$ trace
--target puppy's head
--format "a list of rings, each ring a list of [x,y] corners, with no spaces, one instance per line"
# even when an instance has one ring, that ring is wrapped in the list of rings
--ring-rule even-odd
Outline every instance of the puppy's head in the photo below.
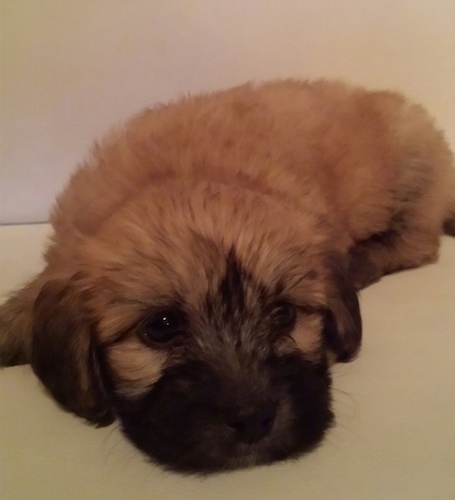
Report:
[[[287,208],[268,197],[228,187],[199,184],[190,188],[169,186],[165,191],[147,190],[111,217],[98,232],[81,243],[73,259],[71,278],[57,277],[44,286],[36,303],[32,366],[60,402],[78,414],[95,421],[108,421],[115,414],[121,421],[125,434],[151,458],[175,470],[203,473],[270,462],[301,454],[317,445],[332,422],[328,357],[349,361],[359,349],[361,328],[356,293],[344,276],[342,259],[334,252],[329,230],[322,221],[295,207]]]

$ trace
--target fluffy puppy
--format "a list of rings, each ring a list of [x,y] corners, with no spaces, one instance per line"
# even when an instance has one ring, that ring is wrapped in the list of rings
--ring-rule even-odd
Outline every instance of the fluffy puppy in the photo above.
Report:
[[[266,463],[296,456],[317,446],[332,421],[329,366],[332,361],[348,362],[357,354],[361,341],[361,322],[356,290],[391,272],[435,261],[441,233],[455,234],[455,176],[449,147],[424,110],[391,92],[369,92],[334,82],[281,81],[260,86],[246,85],[213,94],[185,98],[175,103],[144,111],[93,149],[91,157],[79,167],[52,211],[54,234],[47,251],[45,270],[0,309],[0,353],[2,364],[29,363],[60,405],[98,425],[118,418],[126,435],[153,460],[178,471],[204,473]]]

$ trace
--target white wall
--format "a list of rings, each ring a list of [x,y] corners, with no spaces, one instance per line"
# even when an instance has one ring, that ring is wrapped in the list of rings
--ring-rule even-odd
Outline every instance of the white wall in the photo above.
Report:
[[[183,92],[225,87],[247,80],[290,76],[305,77],[339,77],[373,87],[391,87],[405,92],[429,107],[447,133],[451,142],[455,145],[455,0],[1,0],[1,133],[0,222],[8,223],[45,220],[52,200],[77,162],[84,157],[91,142],[109,127],[146,105],[171,98]]]

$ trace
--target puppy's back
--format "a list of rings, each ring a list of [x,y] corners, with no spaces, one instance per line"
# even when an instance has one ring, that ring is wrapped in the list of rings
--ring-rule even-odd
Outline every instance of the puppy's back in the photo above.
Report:
[[[120,206],[148,184],[165,182],[171,179],[237,183],[259,191],[272,192],[287,202],[293,201],[304,208],[337,214],[334,224],[339,225],[356,239],[362,239],[373,231],[381,231],[397,200],[396,191],[403,191],[403,198],[423,184],[435,183],[434,189],[441,201],[439,211],[448,211],[453,202],[454,185],[451,155],[442,135],[421,107],[407,103],[403,97],[389,92],[370,92],[335,82],[301,82],[289,80],[274,82],[260,86],[248,84],[228,90],[200,96],[184,98],[174,103],[146,110],[94,147],[90,158],[80,167],[59,199],[53,215],[55,230],[69,238],[78,233],[91,233]]]

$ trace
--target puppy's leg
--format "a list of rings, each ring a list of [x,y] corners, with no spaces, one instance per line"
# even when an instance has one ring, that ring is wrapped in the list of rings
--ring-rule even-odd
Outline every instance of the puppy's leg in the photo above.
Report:
[[[400,231],[394,229],[380,234],[374,235],[368,239],[357,244],[351,249],[349,256],[349,265],[351,277],[357,289],[363,288],[378,280],[384,275],[405,269],[415,268],[435,261],[438,255],[439,239],[440,231],[415,227],[410,227]]]
[[[455,237],[455,171],[445,178],[449,186],[454,186],[449,192],[449,196],[438,196],[442,189],[430,189],[424,194],[415,199],[412,207],[408,207],[395,215],[390,221],[389,229],[378,234],[374,234],[367,239],[356,243],[349,252],[349,268],[351,277],[357,289],[361,289],[378,280],[384,275],[406,269],[419,267],[437,260],[440,241],[440,236],[445,233]]]
[[[389,220],[384,220],[381,232],[372,234],[365,240],[356,242],[349,252],[349,266],[354,284],[358,288],[362,288],[378,280],[381,276],[404,269],[413,268],[435,261],[438,255],[439,240],[442,233],[455,235],[455,179],[454,158],[442,133],[435,128],[431,119],[420,106],[405,106],[401,105],[392,107],[396,114],[390,113],[390,121],[393,125],[393,142],[396,146],[394,152],[388,160],[394,169],[394,179],[390,186],[382,208],[389,213]],[[380,204],[382,200],[375,200]]]
[[[407,183],[402,185],[395,194],[396,199],[393,208],[395,213],[390,219],[386,229],[379,233],[373,234],[367,239],[356,243],[349,252],[349,267],[352,281],[358,290],[378,280],[384,275],[405,269],[416,268],[437,260],[440,237],[443,233],[455,235],[455,172],[449,162],[441,163],[439,167],[433,170],[428,166],[432,163],[422,163],[422,168],[409,177]]]

